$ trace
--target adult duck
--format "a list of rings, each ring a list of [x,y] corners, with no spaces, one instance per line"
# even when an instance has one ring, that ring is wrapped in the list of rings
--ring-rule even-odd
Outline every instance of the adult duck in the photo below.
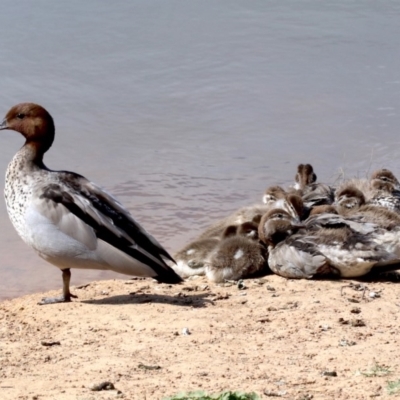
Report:
[[[161,245],[135,221],[129,212],[112,196],[82,176],[72,172],[50,170],[43,162],[43,157],[52,145],[55,135],[55,125],[52,117],[42,106],[32,103],[22,103],[11,108],[0,126],[0,130],[9,129],[21,133],[25,139],[25,143],[12,159],[6,171],[5,190],[5,198],[9,216],[16,230],[23,240],[36,251],[38,255],[61,270],[63,282],[63,293],[61,297],[43,299],[41,304],[71,301],[72,296],[70,289],[71,268],[110,270],[129,275],[152,277],[161,282],[176,283],[183,281],[164,261],[173,259]]]
[[[268,245],[268,264],[271,270],[277,274],[289,278],[301,278],[336,277],[351,278],[366,275],[371,272],[382,273],[400,268],[398,257],[374,240],[375,225],[348,221],[336,214],[318,214],[311,217],[301,225],[288,214],[285,210],[275,209],[263,216],[259,226],[259,238]]]

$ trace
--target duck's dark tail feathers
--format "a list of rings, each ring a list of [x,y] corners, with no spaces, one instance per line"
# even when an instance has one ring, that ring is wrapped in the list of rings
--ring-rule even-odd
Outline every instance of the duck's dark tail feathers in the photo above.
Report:
[[[171,268],[167,269],[169,270],[165,270],[165,273],[162,273],[154,277],[157,281],[161,283],[176,284],[183,282],[183,279]]]
[[[376,276],[377,275],[389,272],[400,270],[400,261],[398,258],[397,260],[383,261],[377,262],[372,268],[369,274]]]

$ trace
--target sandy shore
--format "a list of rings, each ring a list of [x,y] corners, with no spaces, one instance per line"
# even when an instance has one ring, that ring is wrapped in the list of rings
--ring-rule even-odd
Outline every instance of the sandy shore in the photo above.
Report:
[[[214,285],[201,278],[194,279],[177,286],[158,284],[152,280],[119,280],[95,282],[73,290],[80,298],[72,303],[41,306],[36,305],[44,294],[30,295],[0,303],[0,399],[71,399],[90,400],[123,398],[128,399],[159,399],[183,391],[200,389],[215,392],[231,389],[257,392],[261,398],[308,399],[345,399],[394,398],[397,386],[388,382],[400,381],[399,317],[400,303],[398,284],[389,282],[360,283],[355,281],[297,281],[270,276],[261,279],[245,281],[246,288],[240,290],[236,284]],[[107,381],[112,382],[116,390],[92,391],[92,386]]]

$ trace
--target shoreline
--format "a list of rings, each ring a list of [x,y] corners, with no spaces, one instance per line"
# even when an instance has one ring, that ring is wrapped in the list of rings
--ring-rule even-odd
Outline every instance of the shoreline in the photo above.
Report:
[[[255,392],[262,398],[273,396],[289,399],[340,399],[390,398],[389,383],[400,380],[400,356],[399,335],[400,295],[395,282],[321,281],[289,280],[274,275],[245,281],[245,290],[239,290],[235,284],[214,285],[202,277],[186,281],[180,285],[159,284],[149,279],[94,281],[71,289],[80,297],[71,303],[40,306],[35,304],[46,294],[36,293],[0,302],[0,386],[3,399],[77,399],[86,400],[119,398],[134,399],[161,399],[183,391],[204,390],[211,393],[233,390]],[[91,391],[92,386],[106,381],[112,382],[117,390]],[[45,295],[59,294],[58,289]]]

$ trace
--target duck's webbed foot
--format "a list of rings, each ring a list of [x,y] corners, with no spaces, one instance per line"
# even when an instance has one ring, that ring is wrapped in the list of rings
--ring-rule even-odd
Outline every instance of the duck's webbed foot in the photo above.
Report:
[[[62,269],[63,287],[63,295],[58,297],[50,297],[44,298],[37,304],[39,305],[54,304],[58,303],[71,302],[71,298],[77,298],[77,296],[70,293],[69,287],[71,275],[70,269],[64,269],[63,271]]]
[[[70,296],[66,297],[64,295],[56,297],[47,297],[42,299],[38,304],[39,305],[53,304],[58,303],[71,302],[71,298],[77,298],[77,296],[70,294]]]

